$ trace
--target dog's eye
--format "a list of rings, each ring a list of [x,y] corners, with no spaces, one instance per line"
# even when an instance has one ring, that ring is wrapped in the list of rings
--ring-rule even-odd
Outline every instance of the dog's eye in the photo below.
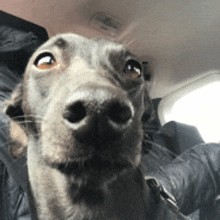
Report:
[[[130,59],[132,60],[128,60],[126,63],[123,71],[127,74],[129,74],[127,75],[133,79],[136,79],[140,77],[141,75],[142,69],[141,65],[138,61],[134,60]]]
[[[54,57],[51,53],[44,53],[40,55],[39,55],[34,63],[34,65],[38,68],[43,70],[46,69],[50,69],[57,65],[57,63]]]

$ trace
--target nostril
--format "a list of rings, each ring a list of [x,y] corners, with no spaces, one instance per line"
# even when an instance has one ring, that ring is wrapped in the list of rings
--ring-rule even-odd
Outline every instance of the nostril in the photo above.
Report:
[[[67,120],[72,123],[76,123],[81,121],[82,119],[86,117],[86,110],[82,102],[78,101],[78,102],[72,104],[66,107],[66,108],[64,112],[63,117]]]
[[[108,114],[109,119],[118,124],[123,124],[127,123],[128,120],[132,118],[132,112],[130,106],[124,103],[116,102],[112,103],[108,106],[107,116]]]

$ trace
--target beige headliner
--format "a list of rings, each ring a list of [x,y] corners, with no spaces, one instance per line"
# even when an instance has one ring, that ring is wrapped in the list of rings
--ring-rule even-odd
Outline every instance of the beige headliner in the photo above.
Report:
[[[146,59],[151,61],[154,68],[155,79],[151,95],[153,98],[158,97],[162,97],[176,89],[184,84],[188,83],[191,79],[208,71],[220,69],[220,5],[220,1],[216,0],[119,0],[41,0],[0,0],[0,9],[45,27],[50,36],[64,32],[74,32],[89,37],[93,37],[103,35],[98,31],[94,30],[89,24],[92,15],[97,12],[102,11],[107,12],[120,20],[123,25],[123,29],[117,37],[121,39],[124,43],[129,44],[130,49],[144,60]]]

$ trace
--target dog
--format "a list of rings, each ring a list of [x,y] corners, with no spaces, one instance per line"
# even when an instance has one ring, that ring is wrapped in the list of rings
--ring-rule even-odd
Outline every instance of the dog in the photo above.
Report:
[[[6,113],[11,119],[9,149],[12,157],[16,158],[26,155],[27,159],[29,182],[29,190],[32,218],[36,220],[136,220],[149,219],[153,220],[162,219],[178,219],[155,200],[155,196],[150,188],[146,183],[140,168],[143,136],[142,119],[145,112],[151,112],[151,102],[145,84],[145,79],[142,65],[134,55],[118,43],[101,38],[97,39],[88,39],[78,35],[69,33],[55,36],[37,49],[30,59],[25,71],[22,82],[18,85],[7,104]]]

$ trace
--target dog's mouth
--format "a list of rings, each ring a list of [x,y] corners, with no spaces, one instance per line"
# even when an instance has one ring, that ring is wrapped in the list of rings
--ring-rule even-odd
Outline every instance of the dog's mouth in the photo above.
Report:
[[[118,173],[123,171],[123,170],[131,168],[132,166],[133,165],[128,162],[123,160],[119,161],[111,160],[104,159],[99,156],[93,156],[92,158],[81,160],[71,160],[67,161],[69,162],[52,164],[53,167],[59,170],[63,173],[69,175],[79,176],[88,175],[93,175],[104,176]]]

